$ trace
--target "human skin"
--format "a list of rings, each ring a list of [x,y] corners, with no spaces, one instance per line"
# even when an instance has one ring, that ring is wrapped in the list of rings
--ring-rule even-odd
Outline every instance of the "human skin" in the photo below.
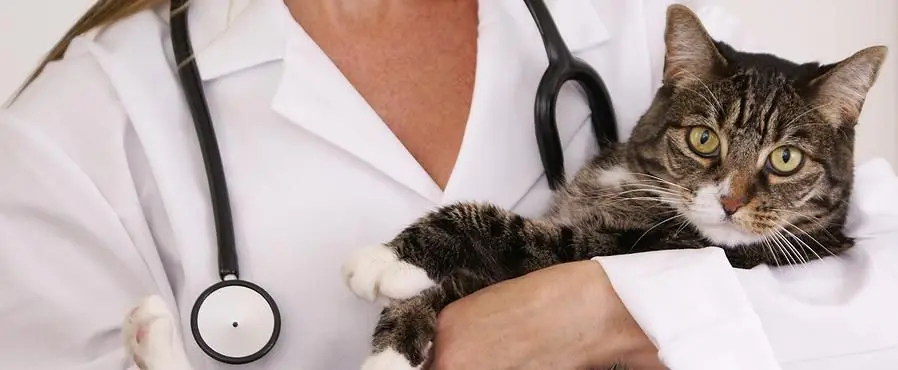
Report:
[[[439,314],[434,347],[433,370],[474,369],[579,369],[606,368],[617,361],[631,368],[643,370],[664,369],[658,359],[656,349],[627,311],[617,296],[600,264],[592,261],[584,261],[553,266],[518,278],[493,285],[449,305]]]

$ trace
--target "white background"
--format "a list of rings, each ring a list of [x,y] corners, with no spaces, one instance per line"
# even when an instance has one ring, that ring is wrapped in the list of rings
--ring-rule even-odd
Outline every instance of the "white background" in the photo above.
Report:
[[[740,16],[755,43],[764,46],[760,51],[773,52],[785,57],[801,60],[837,61],[866,46],[882,43],[890,47],[889,57],[878,82],[870,94],[858,130],[856,153],[859,161],[874,157],[885,157],[898,169],[898,73],[898,0],[721,0],[733,13]],[[0,0],[0,88],[0,103],[15,91],[23,80],[32,70],[42,56],[93,1],[83,0]]]

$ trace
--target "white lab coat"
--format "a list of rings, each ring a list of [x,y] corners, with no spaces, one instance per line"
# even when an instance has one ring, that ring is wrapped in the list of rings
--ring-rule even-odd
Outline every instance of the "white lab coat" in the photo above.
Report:
[[[460,200],[489,201],[528,216],[544,212],[550,198],[534,138],[532,115],[533,94],[547,62],[540,38],[523,2],[510,0],[481,1],[474,99],[457,164],[444,192],[439,189],[370,108],[289,15],[280,0],[255,0],[232,8],[213,0],[195,0],[190,15],[195,48],[227,170],[243,277],[264,286],[278,302],[285,319],[279,343],[268,356],[244,369],[355,370],[367,354],[369,338],[380,308],[355,298],[341,283],[339,267],[353,248],[387,240],[418,216],[438,205]],[[53,64],[0,117],[0,368],[50,370],[109,370],[126,368],[119,328],[123,316],[143,295],[161,294],[178,313],[183,333],[189,333],[189,310],[198,294],[217,280],[216,251],[206,182],[195,133],[173,69],[165,9],[143,12],[74,41],[64,60]],[[859,168],[856,196],[852,200],[852,234],[860,237],[858,247],[846,256],[792,269],[733,271],[717,249],[652,253],[601,259],[626,305],[659,347],[664,361],[673,370],[736,369],[898,369],[898,226],[898,177],[880,160]],[[547,0],[568,46],[602,73],[613,98],[625,139],[658,85],[663,49],[664,11],[670,0]],[[569,175],[595,152],[586,105],[577,89],[565,89],[558,107],[559,128]],[[714,35],[731,40],[735,24],[704,2],[693,2]],[[183,335],[189,356],[197,370],[231,369],[203,355],[189,334]]]

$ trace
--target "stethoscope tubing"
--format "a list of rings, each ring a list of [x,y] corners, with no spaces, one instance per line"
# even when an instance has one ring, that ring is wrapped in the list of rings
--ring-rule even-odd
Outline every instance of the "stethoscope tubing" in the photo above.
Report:
[[[237,256],[232,214],[227,183],[217,139],[198,69],[190,37],[188,22],[188,0],[171,0],[171,38],[178,72],[186,100],[190,108],[203,158],[210,194],[218,246],[219,273],[221,280],[231,276],[239,279],[239,266]]]

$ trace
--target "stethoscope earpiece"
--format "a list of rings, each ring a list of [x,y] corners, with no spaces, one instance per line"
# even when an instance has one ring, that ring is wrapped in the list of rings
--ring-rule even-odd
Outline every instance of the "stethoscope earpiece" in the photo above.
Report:
[[[261,358],[273,348],[280,334],[281,321],[279,311],[275,302],[267,292],[256,284],[234,278],[228,278],[207,288],[197,299],[191,313],[191,327],[194,338],[201,349],[209,356],[219,361],[230,364],[245,364]]]

